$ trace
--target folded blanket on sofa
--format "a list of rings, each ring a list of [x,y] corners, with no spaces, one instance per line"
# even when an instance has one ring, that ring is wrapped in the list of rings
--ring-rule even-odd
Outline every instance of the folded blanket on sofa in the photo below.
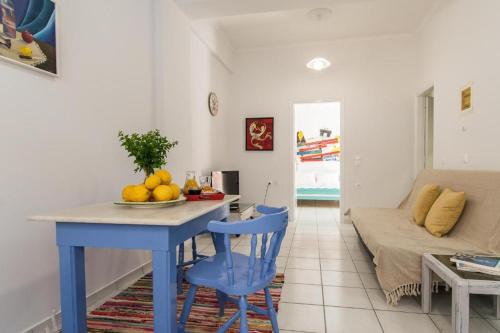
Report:
[[[396,305],[402,296],[419,295],[421,283],[421,257],[424,253],[445,254],[453,254],[457,252],[462,252],[478,254],[483,253],[500,255],[500,172],[485,172],[434,170],[425,170],[417,178],[412,190],[408,196],[397,209],[371,208],[353,208],[350,213],[353,223],[367,247],[373,255],[376,273],[380,284],[386,295],[388,303]],[[410,211],[417,194],[421,187],[429,183],[433,183],[456,190],[465,191],[467,198],[467,204],[460,220],[448,236],[440,238],[434,237],[423,227],[415,225],[412,221]]]

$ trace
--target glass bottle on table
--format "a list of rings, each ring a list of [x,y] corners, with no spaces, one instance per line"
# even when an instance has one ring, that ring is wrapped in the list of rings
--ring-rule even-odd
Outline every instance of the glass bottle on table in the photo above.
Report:
[[[214,191],[211,185],[211,176],[200,176],[200,185],[203,193],[210,193],[214,192]]]
[[[189,190],[199,190],[200,188],[196,179],[196,171],[186,171],[186,177],[185,184],[183,189],[183,193],[186,195],[189,194]]]

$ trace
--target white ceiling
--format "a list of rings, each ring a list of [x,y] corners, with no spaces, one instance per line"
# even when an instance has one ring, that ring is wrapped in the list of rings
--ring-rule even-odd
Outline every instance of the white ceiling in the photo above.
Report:
[[[194,21],[209,21],[214,23],[228,38],[234,49],[248,49],[281,45],[306,43],[339,39],[343,38],[370,37],[395,34],[406,34],[415,32],[428,14],[440,0],[176,0],[180,8]],[[311,19],[307,14],[314,8],[329,8],[333,14],[322,20]]]

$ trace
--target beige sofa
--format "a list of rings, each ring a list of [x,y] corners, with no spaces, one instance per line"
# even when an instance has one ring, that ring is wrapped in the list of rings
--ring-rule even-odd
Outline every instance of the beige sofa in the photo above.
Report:
[[[420,294],[421,276],[421,257],[423,253],[452,254],[458,252],[500,254],[500,172],[455,171],[447,170],[424,170],[417,178],[407,198],[396,209],[368,208],[353,208],[350,213],[352,221],[363,242],[372,254],[378,280],[390,304],[397,304],[402,296],[415,295]],[[424,184],[438,184],[443,188],[448,187],[456,191],[464,191],[466,195],[466,205],[462,215],[457,224],[447,236],[439,238],[433,236],[423,228],[412,223],[411,210],[417,194]]]

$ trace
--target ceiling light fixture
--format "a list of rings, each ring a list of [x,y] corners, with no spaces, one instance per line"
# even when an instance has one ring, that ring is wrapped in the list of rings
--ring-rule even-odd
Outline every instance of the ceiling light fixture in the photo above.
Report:
[[[313,59],[306,64],[307,68],[317,71],[321,71],[331,66],[331,63],[327,59],[319,57]]]

